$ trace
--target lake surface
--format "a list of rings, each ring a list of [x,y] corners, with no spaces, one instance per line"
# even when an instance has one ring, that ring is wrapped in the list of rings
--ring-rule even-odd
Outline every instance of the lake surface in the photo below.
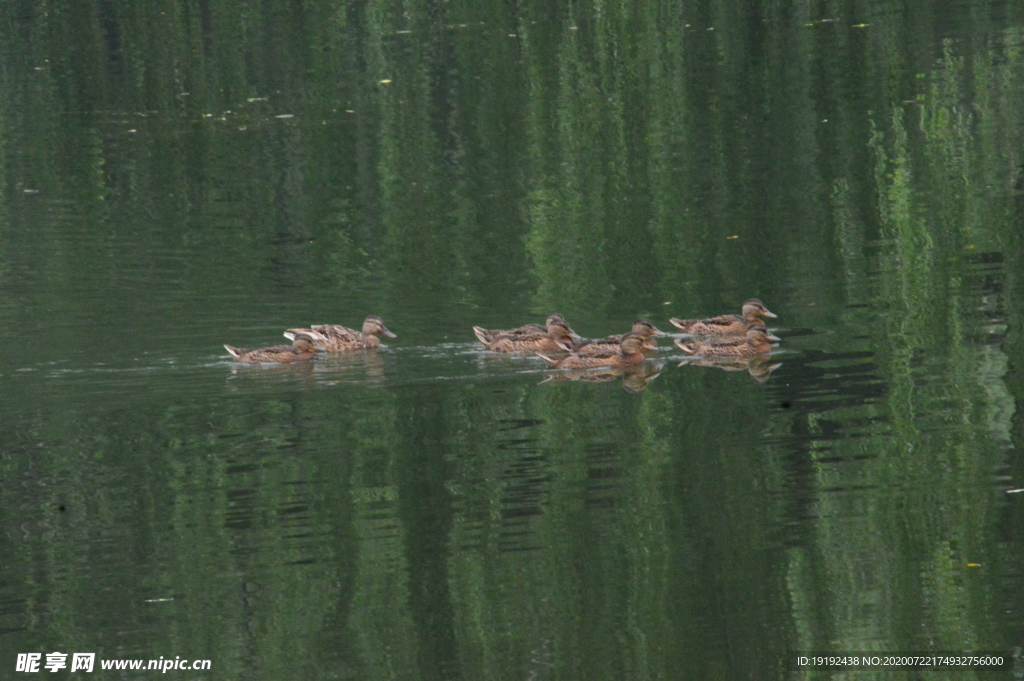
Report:
[[[786,669],[788,652],[1018,651],[1024,646],[1024,425],[1016,401],[1024,398],[1024,8],[1011,1],[913,3],[402,3],[2,3],[0,28],[0,678],[33,678],[15,671],[18,653],[82,652],[99,660],[209,659],[209,671],[168,671],[178,679],[776,679],[814,676]],[[702,366],[663,338],[657,355],[623,377],[548,371],[537,356],[485,352],[470,330],[538,323],[557,310],[585,337],[625,332],[641,316],[672,332],[668,319],[735,313],[750,296],[765,301],[779,345],[764,362]],[[222,347],[282,344],[284,329],[323,322],[358,327],[367,314],[379,314],[398,337],[375,349],[293,365],[241,366]],[[870,671],[879,678],[966,678],[975,672]]]

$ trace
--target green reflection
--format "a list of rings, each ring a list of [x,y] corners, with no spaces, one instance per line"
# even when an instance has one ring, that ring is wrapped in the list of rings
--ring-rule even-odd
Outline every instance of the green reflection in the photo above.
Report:
[[[925,3],[894,14],[890,2],[815,6],[495,3],[164,3],[4,3],[0,10],[0,338],[0,451],[4,617],[11,651],[95,651],[103,657],[209,657],[217,678],[778,678],[786,650],[1006,649],[1021,637],[1018,516],[1015,401],[1021,390],[1020,232],[1021,36],[1012,2]],[[755,294],[780,313],[781,367],[766,380],[673,362],[640,393],[616,383],[550,382],[536,358],[477,354],[469,326],[512,327],[561,310],[589,337],[624,331],[632,319],[731,313]],[[318,322],[356,325],[367,313],[381,314],[400,337],[376,354],[328,358],[306,366],[241,368],[227,363],[220,344],[272,345],[284,329]]]

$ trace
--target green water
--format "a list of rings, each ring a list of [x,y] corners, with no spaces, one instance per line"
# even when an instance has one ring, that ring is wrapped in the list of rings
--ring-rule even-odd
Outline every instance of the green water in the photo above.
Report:
[[[0,11],[0,678],[34,678],[15,671],[17,653],[96,652],[96,678],[130,678],[98,667],[100,659],[208,658],[209,672],[168,671],[169,679],[710,679],[832,678],[785,671],[787,651],[1011,651],[1024,642],[1024,464],[1015,448],[1024,436],[1016,401],[1024,396],[1024,194],[1024,10],[1014,2],[653,3],[5,2]],[[538,323],[557,310],[585,337],[624,332],[641,315],[670,331],[669,318],[731,313],[755,295],[779,316],[769,326],[783,341],[761,371],[687,364],[668,338],[639,375],[573,382],[532,356],[485,353],[470,330]],[[222,347],[281,344],[284,329],[321,322],[358,326],[367,313],[380,315],[398,336],[378,349],[291,366],[239,366]],[[974,672],[887,671],[876,678],[973,678]]]

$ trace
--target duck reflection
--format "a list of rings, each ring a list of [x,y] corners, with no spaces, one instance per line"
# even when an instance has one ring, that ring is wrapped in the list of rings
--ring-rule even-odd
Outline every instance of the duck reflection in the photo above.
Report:
[[[678,366],[696,366],[717,368],[726,371],[747,371],[755,382],[764,383],[768,381],[772,372],[781,366],[781,362],[772,363],[770,354],[762,354],[757,356],[739,357],[720,357],[688,358],[681,361]]]
[[[654,380],[660,375],[664,366],[663,362],[648,361],[638,365],[623,367],[606,366],[593,368],[570,369],[550,374],[540,384],[547,383],[573,381],[595,383],[605,383],[614,381],[621,377],[623,389],[627,392],[632,393],[642,392]]]
[[[334,353],[321,356],[315,364],[315,368],[319,380],[325,380],[329,385],[337,382],[352,383],[364,383],[371,386],[379,387],[383,386],[385,379],[385,364],[383,356],[374,347],[365,351],[356,353]]]
[[[315,367],[317,362],[306,362],[292,363],[267,363],[255,364],[233,363],[227,381],[240,380],[244,381],[255,380],[262,383],[271,382],[279,382],[290,383],[297,382],[305,384],[315,382]]]

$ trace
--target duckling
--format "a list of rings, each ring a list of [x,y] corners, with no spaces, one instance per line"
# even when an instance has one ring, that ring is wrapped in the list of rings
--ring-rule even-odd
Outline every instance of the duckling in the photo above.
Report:
[[[375,315],[371,315],[366,317],[363,323],[361,332],[339,325],[315,325],[308,329],[290,329],[284,333],[285,337],[293,339],[300,334],[312,336],[323,349],[329,352],[349,351],[374,348],[380,345],[379,335],[383,335],[389,338],[397,338],[396,334],[388,330],[381,318]]]
[[[683,320],[675,318],[669,319],[671,323],[685,333],[697,335],[732,335],[745,334],[752,325],[761,323],[760,317],[777,318],[776,314],[770,312],[760,300],[751,298],[744,302],[742,308],[742,316],[734,315],[724,315],[703,319],[691,319]]]
[[[573,347],[572,351],[580,354],[589,355],[601,354],[607,352],[617,352],[623,339],[628,334],[618,334],[599,339],[586,339],[579,342]],[[631,332],[646,338],[653,336],[662,336],[667,335],[655,327],[651,320],[645,318],[641,318],[634,321]]]
[[[548,333],[548,327],[554,323],[559,322],[569,326],[564,317],[559,313],[553,313],[546,318],[545,326],[534,324],[529,324],[508,330],[490,330],[477,326],[473,327],[475,335],[484,345],[488,345],[502,338],[516,338],[522,336],[542,335]],[[570,334],[574,339],[579,340],[579,336],[570,329]]]
[[[313,339],[310,335],[298,334],[290,346],[284,345],[255,349],[241,349],[228,345],[224,345],[235,361],[242,363],[254,364],[265,363],[291,363],[311,360],[315,357],[317,349],[313,344]]]
[[[611,366],[624,367],[637,365],[645,361],[644,350],[652,350],[658,348],[655,342],[639,334],[629,333],[623,338],[617,351],[590,355],[571,354],[561,358],[554,358],[538,353],[552,368],[566,369]],[[563,341],[561,349],[568,349],[569,345]]]
[[[714,338],[699,342],[688,342],[680,338],[675,340],[675,344],[689,354],[705,357],[721,357],[728,356],[732,357],[756,355],[769,352],[773,347],[769,341],[780,341],[781,339],[769,333],[763,324],[756,324],[751,326],[744,337]]]
[[[547,351],[555,351],[563,349],[559,343],[574,344],[578,338],[560,315],[552,315],[548,320],[548,324],[544,333],[519,333],[515,335],[491,337],[477,333],[478,337],[488,350],[499,352],[528,351],[542,350]],[[478,331],[476,326],[473,331]]]

